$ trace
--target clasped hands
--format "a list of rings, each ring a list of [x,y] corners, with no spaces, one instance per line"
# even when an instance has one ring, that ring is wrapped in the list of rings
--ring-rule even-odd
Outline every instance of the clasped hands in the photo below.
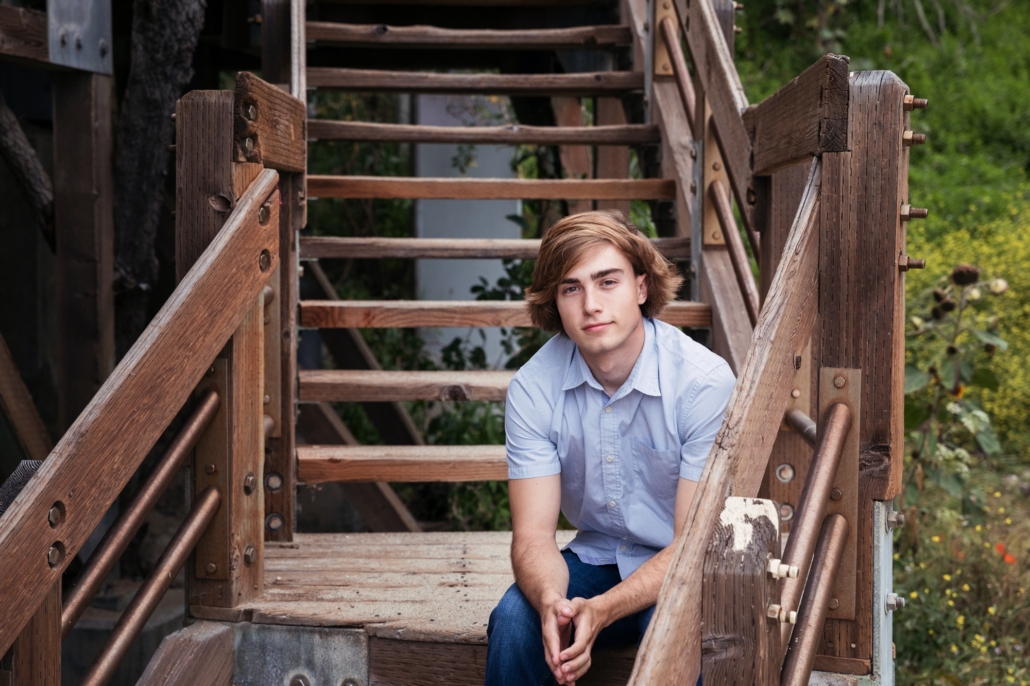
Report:
[[[591,651],[599,632],[611,622],[605,605],[599,596],[591,599],[577,598],[570,600],[561,598],[548,602],[541,613],[543,643],[546,660],[558,683],[569,686],[574,686],[577,680],[585,674],[591,665]],[[571,644],[573,627],[575,636]]]

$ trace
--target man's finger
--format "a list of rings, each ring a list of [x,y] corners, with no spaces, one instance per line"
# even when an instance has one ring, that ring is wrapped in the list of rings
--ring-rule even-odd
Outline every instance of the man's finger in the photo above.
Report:
[[[581,678],[589,667],[592,661],[589,648],[573,659],[562,663],[561,669],[567,680]]]

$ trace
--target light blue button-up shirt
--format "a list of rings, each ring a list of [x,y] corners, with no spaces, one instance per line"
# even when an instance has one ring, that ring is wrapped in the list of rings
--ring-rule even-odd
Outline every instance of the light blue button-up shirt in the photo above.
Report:
[[[617,564],[623,579],[672,541],[675,498],[680,477],[698,481],[722,420],[735,380],[725,361],[672,326],[660,321],[644,319],[645,344],[627,380],[610,398],[595,378],[572,340],[563,334],[556,335],[514,376],[507,393],[505,424],[509,479],[520,479],[561,474],[562,512],[579,532],[569,547],[585,562],[592,564]]]

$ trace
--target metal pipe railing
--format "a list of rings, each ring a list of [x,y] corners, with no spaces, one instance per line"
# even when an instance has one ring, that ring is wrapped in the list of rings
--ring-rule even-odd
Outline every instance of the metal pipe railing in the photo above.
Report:
[[[203,397],[159,462],[137,493],[128,507],[110,528],[80,574],[71,590],[67,593],[63,604],[61,622],[62,638],[67,636],[90,603],[107,576],[163,493],[217,412],[221,401],[216,391],[210,390]]]
[[[100,653],[81,682],[79,686],[104,686],[113,675],[133,642],[143,629],[173,580],[204,533],[220,507],[221,497],[216,487],[210,487],[201,494],[157,563],[151,575],[137,592],[117,623]]]
[[[849,524],[842,515],[832,514],[823,521],[813,560],[811,576],[813,581],[807,585],[792,637],[787,647],[787,654],[781,674],[780,686],[802,686],[808,684],[815,660],[837,573],[849,534]]]
[[[803,438],[813,449],[816,445],[818,432],[816,423],[806,414],[797,408],[789,408],[784,415],[784,420],[786,424]]]
[[[679,29],[673,17],[666,16],[659,24],[661,33],[666,45],[683,106],[687,115],[687,119],[692,137],[696,137],[694,132],[696,104],[696,96],[680,42]]]
[[[736,278],[752,328],[756,325],[760,308],[758,291],[747,254],[740,236],[737,224],[733,214],[730,196],[725,184],[721,181],[715,180],[709,185],[709,196],[715,210],[729,254]]]
[[[852,424],[852,413],[849,407],[841,403],[835,403],[829,407],[799,502],[791,532],[781,563],[799,568],[798,577],[784,579],[781,595],[781,606],[789,611],[796,608],[804,590],[813,553],[842,452]],[[792,628],[788,623],[781,626],[781,645],[786,645]]]

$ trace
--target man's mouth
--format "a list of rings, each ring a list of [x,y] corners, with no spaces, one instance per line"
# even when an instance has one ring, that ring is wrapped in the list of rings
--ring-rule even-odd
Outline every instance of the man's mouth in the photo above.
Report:
[[[600,332],[606,329],[612,322],[604,322],[600,323],[593,324],[583,327],[582,331],[589,333],[595,333]]]

